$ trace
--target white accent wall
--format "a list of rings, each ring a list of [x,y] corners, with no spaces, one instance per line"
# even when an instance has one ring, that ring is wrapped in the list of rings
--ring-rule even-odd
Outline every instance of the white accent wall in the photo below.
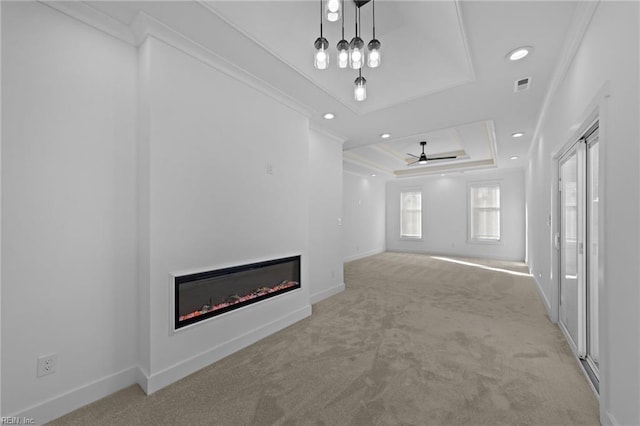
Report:
[[[139,160],[140,293],[141,367],[146,378],[145,391],[151,393],[310,314],[309,294],[308,227],[309,223],[308,122],[306,117],[217,69],[215,64],[210,64],[153,37],[148,37],[140,48],[140,126],[141,130]],[[302,288],[219,316],[172,334],[171,280],[169,274],[187,270],[211,269],[295,255],[302,254]]]
[[[445,176],[433,175],[419,178],[391,180],[387,183],[386,200],[386,242],[387,250],[405,252],[419,252],[459,256],[480,257],[524,261],[525,234],[524,197],[524,172],[520,169],[508,169],[504,171],[490,171],[447,174]],[[468,186],[477,183],[496,183],[500,184],[501,204],[501,241],[497,243],[478,243],[468,241]],[[406,190],[420,190],[422,194],[422,239],[404,239],[400,237],[400,193]]]
[[[345,171],[343,181],[344,185],[343,202],[344,213],[343,218],[343,257],[346,262],[383,252],[385,248],[385,180],[379,177],[363,176]]]
[[[638,190],[640,179],[640,136],[638,127],[639,105],[639,7],[637,2],[604,2],[598,4],[576,49],[569,49],[575,56],[554,90],[530,154],[530,161],[526,176],[528,219],[528,263],[535,277],[552,319],[557,319],[558,291],[556,264],[552,236],[557,224],[548,222],[550,217],[555,220],[556,198],[554,179],[556,163],[553,158],[563,145],[580,137],[585,125],[596,113],[600,120],[600,168],[603,172],[600,183],[600,255],[600,375],[601,424],[625,425],[640,424],[640,318],[638,313],[640,309],[640,194]]]
[[[136,49],[38,3],[32,2],[2,2],[2,316],[2,415],[23,413],[42,421],[46,415],[38,406],[45,401],[57,398],[47,409],[47,417],[63,414],[71,406],[89,402],[96,396],[94,384],[116,389],[135,380],[137,330],[136,189]],[[36,378],[36,357],[58,353],[57,373]]]

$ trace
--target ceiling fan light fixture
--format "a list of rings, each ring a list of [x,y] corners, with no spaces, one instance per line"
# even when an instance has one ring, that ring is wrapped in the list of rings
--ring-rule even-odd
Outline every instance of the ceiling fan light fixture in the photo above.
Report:
[[[413,165],[416,164],[424,165],[428,163],[428,161],[439,160],[447,160],[456,159],[458,155],[446,155],[435,157],[427,157],[424,151],[427,143],[426,141],[422,141],[419,143],[422,148],[422,152],[421,152],[420,156],[415,155],[410,153],[406,154],[416,159],[415,161],[408,163],[408,167]]]
[[[514,138],[519,138],[523,136],[525,134],[522,132],[515,132],[514,134],[513,132],[511,136]]]
[[[388,133],[382,133],[381,135],[380,133],[380,138],[385,139],[389,138],[391,135]]]
[[[329,113],[325,113],[323,116],[324,119],[329,120],[333,119],[336,116],[332,113],[328,112]]]

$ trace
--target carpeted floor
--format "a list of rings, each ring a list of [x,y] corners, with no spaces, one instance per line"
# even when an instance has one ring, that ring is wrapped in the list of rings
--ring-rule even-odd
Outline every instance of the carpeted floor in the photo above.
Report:
[[[346,291],[313,306],[312,316],[148,397],[135,385],[52,422],[59,425],[356,425],[598,425],[598,403],[557,327],[548,321],[530,277],[511,274],[500,270],[527,272],[522,263],[463,259],[498,269],[489,270],[417,254],[385,253],[345,264]]]

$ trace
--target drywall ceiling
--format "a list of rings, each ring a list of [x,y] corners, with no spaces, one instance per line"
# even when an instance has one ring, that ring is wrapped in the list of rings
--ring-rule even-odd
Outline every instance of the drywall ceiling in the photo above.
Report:
[[[335,44],[341,39],[341,22],[323,24],[323,35],[329,40],[332,62],[327,70],[313,69],[313,42],[320,34],[320,2],[303,0],[277,1],[198,1],[84,2],[86,6],[127,26],[131,25],[139,13],[143,12],[240,68],[309,111],[311,124],[345,141],[345,170],[361,174],[379,173],[395,177],[493,167],[524,167],[534,128],[569,29],[577,17],[578,1],[415,1],[375,0],[376,36],[382,42],[383,63],[378,69],[362,69],[368,84],[368,99],[361,103],[353,101],[353,81],[358,74],[352,69],[337,69]],[[406,153],[420,153],[420,140],[428,140],[427,153],[464,152],[459,158],[418,167],[406,165]],[[361,34],[366,44],[372,36],[372,2],[361,8]],[[354,6],[350,0],[345,0],[345,37],[348,41],[354,34]],[[506,61],[507,52],[521,45],[533,46],[533,53],[520,62]],[[514,93],[514,82],[525,77],[531,78],[530,89]],[[325,112],[336,114],[333,120],[322,119]],[[515,140],[510,134],[519,131],[526,134]],[[392,137],[382,140],[381,133],[390,133]]]

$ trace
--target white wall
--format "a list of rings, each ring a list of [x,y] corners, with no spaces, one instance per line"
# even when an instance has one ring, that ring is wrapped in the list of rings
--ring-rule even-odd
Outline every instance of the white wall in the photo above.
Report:
[[[310,314],[309,293],[308,227],[309,223],[308,121],[306,117],[217,69],[215,64],[205,62],[152,37],[146,40],[140,50],[141,116],[140,164],[140,192],[148,191],[148,201],[141,198],[140,211],[141,269],[148,270],[148,276],[140,276],[141,293],[149,296],[140,300],[140,311],[149,313],[141,319],[141,329],[149,332],[148,359],[140,359],[147,382],[142,384],[148,392],[152,392]],[[186,270],[250,263],[256,260],[284,257],[293,254],[302,254],[302,288],[225,314],[171,334],[172,320],[170,274]],[[267,174],[268,163],[274,172]]]
[[[436,175],[419,178],[396,180],[387,182],[386,205],[387,209],[386,232],[386,245],[388,250],[432,253],[464,256],[497,258],[524,261],[524,174],[522,170],[513,169],[504,171],[494,171],[472,172],[461,174]],[[474,243],[468,241],[468,187],[471,183],[496,182],[500,184],[501,194],[501,215],[502,223],[500,243]],[[419,240],[400,239],[400,191],[413,188],[420,189],[422,193],[423,211],[423,238]]]
[[[174,39],[182,51],[159,40],[176,34],[161,31],[136,49],[40,3],[2,3],[2,231],[2,415],[25,415],[44,422],[138,381],[149,393],[310,314],[311,293],[317,301],[343,289],[340,217],[342,213],[342,142],[310,130],[307,115],[249,77],[231,71],[182,39]],[[171,272],[225,266],[302,253],[302,288],[171,334]],[[42,378],[35,378],[37,356],[58,353],[58,372]]]
[[[344,191],[343,196],[343,257],[345,262],[383,252],[385,248],[385,181],[379,177],[365,177],[347,172],[343,176]]]
[[[55,397],[61,397],[50,413],[55,415],[101,395],[93,391],[102,386],[113,390],[132,381],[136,359],[136,254],[135,127],[135,49],[55,11],[40,3],[2,2],[2,301],[2,415],[25,413],[41,420],[39,411],[28,409]],[[58,354],[57,373],[36,379],[36,358],[51,353]],[[95,386],[88,392],[84,387],[92,382]]]
[[[551,318],[557,315],[558,284],[553,266],[552,228],[546,223],[550,215],[554,216],[553,157],[562,145],[580,136],[580,128],[594,110],[600,113],[600,168],[603,172],[600,191],[602,241],[601,246],[603,275],[600,284],[601,423],[606,424],[640,424],[640,366],[639,269],[640,195],[637,190],[640,177],[638,162],[640,158],[638,120],[639,11],[637,2],[600,2],[564,79],[554,92],[533,147],[527,173],[528,243],[529,265],[547,302]]]
[[[343,258],[339,248],[342,243],[342,228],[341,224],[343,195],[342,148],[342,142],[312,129],[309,133],[309,236],[309,283],[311,302],[315,303],[344,289],[343,272]]]

